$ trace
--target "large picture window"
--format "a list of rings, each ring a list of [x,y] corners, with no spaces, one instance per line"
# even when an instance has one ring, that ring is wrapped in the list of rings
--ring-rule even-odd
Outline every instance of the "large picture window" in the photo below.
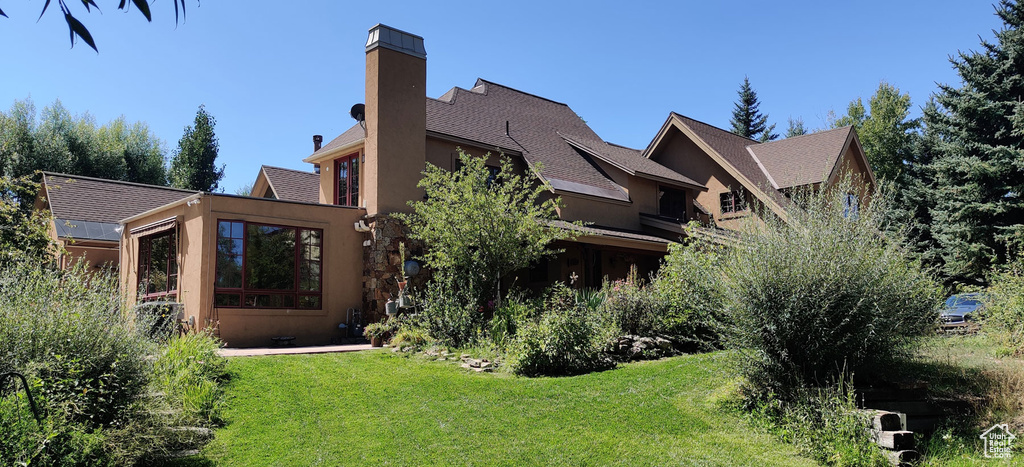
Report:
[[[336,182],[335,199],[335,204],[345,206],[358,206],[359,188],[359,154],[348,156],[335,160],[335,178]]]
[[[178,270],[176,233],[173,230],[139,238],[138,288],[140,301],[153,301],[160,300],[175,301],[177,296]]]
[[[218,224],[217,243],[217,261],[215,283],[215,306],[223,307],[321,309],[322,230],[264,224],[232,220],[219,220]]]

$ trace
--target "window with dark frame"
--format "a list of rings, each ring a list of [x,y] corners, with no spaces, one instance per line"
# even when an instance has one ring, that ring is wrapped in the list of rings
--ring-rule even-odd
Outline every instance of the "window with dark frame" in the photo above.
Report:
[[[138,278],[139,301],[176,301],[177,296],[178,274],[176,234],[174,230],[163,232],[139,238],[139,259],[137,272]]]
[[[214,291],[216,307],[322,309],[322,230],[248,222],[235,220],[218,220],[217,261]]]
[[[335,204],[343,206],[358,206],[359,199],[359,171],[360,163],[359,154],[355,154],[335,160]]]
[[[685,191],[677,189],[665,187],[659,187],[659,215],[662,216],[682,220],[686,220],[686,195]]]
[[[743,190],[734,190],[720,194],[720,199],[721,213],[723,214],[741,212],[748,209],[745,197]]]

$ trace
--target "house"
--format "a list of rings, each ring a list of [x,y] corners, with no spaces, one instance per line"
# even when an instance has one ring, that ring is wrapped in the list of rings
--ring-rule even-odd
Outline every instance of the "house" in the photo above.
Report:
[[[351,109],[353,126],[325,144],[319,135],[313,137],[313,152],[302,160],[313,165],[310,172],[262,166],[249,197],[183,191],[117,215],[118,228],[120,279],[130,300],[173,299],[184,303],[187,319],[200,327],[214,326],[229,346],[266,346],[274,336],[295,336],[297,344],[323,344],[340,335],[338,324],[351,322],[358,311],[367,322],[381,318],[387,298],[397,294],[397,279],[401,277],[400,244],[416,255],[420,246],[408,240],[408,229],[391,214],[410,211],[409,202],[425,196],[417,183],[426,164],[456,170],[458,150],[489,157],[488,164],[497,167],[499,154],[509,157],[518,171],[543,179],[563,202],[555,227],[578,219],[588,224],[574,240],[558,244],[564,252],[524,273],[517,284],[528,286],[575,279],[577,286],[598,286],[604,277],[623,278],[633,266],[643,275],[656,269],[669,244],[684,235],[683,225],[694,219],[705,224],[708,232],[728,232],[761,211],[785,219],[792,204],[786,195],[803,187],[819,189],[850,173],[864,180],[867,191],[875,181],[853,130],[849,127],[768,143],[753,141],[672,112],[646,149],[632,149],[604,141],[568,105],[482,79],[468,89],[456,87],[437,98],[426,97],[426,53],[422,38],[379,24],[370,29],[366,49],[365,101]]]

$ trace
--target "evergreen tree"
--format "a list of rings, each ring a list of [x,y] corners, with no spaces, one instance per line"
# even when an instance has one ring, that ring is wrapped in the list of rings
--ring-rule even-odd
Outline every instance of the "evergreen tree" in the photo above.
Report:
[[[924,117],[928,131],[935,133],[934,159],[929,165],[935,180],[930,195],[933,201],[931,232],[938,244],[944,271],[950,281],[982,283],[991,267],[1005,262],[1009,252],[1019,251],[1022,241],[1022,223],[1024,219],[1024,153],[1024,105],[1024,80],[1020,74],[1024,66],[1024,8],[1017,1],[1001,0],[995,12],[1004,21],[1004,27],[995,33],[995,42],[982,41],[982,51],[962,52],[950,60],[961,79],[962,86],[941,85],[935,98],[938,106],[927,110]]]
[[[171,161],[170,178],[172,186],[184,189],[212,192],[217,189],[224,172],[224,167],[217,168],[216,159],[218,152],[218,142],[214,132],[215,118],[207,113],[204,106],[200,105],[193,126],[186,126],[182,137],[179,141],[177,149]]]
[[[776,125],[767,125],[768,116],[759,112],[759,103],[756,93],[751,87],[748,77],[745,77],[738,94],[740,99],[734,105],[731,121],[732,128],[730,132],[747,138],[759,140],[763,142],[778,139],[778,134],[772,133]]]
[[[801,117],[794,120],[793,118],[788,118],[788,128],[786,133],[785,138],[807,134],[804,123]]]

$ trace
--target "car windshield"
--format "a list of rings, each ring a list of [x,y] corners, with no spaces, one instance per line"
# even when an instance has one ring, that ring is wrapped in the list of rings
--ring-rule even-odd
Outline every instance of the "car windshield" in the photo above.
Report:
[[[954,295],[948,298],[945,303],[945,306],[950,308],[955,307],[977,307],[982,306],[981,297],[973,295],[966,296]]]

